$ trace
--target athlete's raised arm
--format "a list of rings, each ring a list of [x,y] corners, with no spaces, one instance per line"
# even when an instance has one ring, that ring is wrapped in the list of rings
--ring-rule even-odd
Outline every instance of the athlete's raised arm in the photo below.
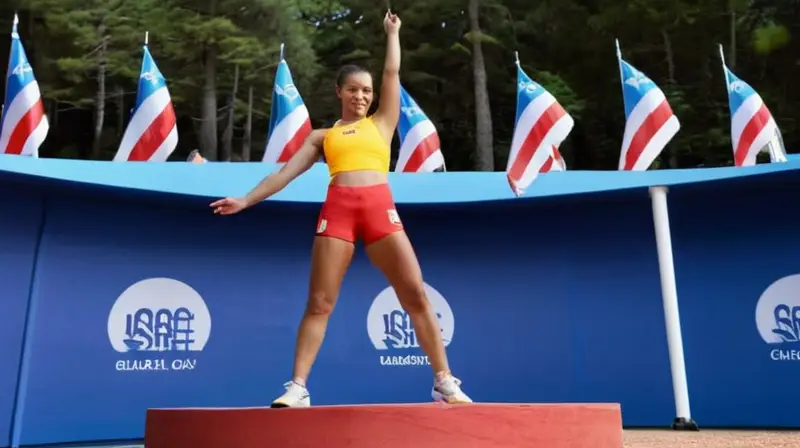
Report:
[[[398,122],[400,110],[400,85],[399,74],[401,59],[401,50],[399,38],[399,32],[401,21],[397,15],[387,12],[383,22],[385,31],[387,35],[387,45],[383,71],[378,109],[373,116],[373,120],[387,141],[391,142]]]
[[[228,215],[233,214],[262,201],[280,191],[293,180],[312,166],[318,160],[322,153],[322,145],[327,129],[319,129],[311,132],[304,142],[302,146],[281,169],[267,176],[248,193],[243,197],[236,198],[232,197],[221,199],[210,204],[216,214]]]

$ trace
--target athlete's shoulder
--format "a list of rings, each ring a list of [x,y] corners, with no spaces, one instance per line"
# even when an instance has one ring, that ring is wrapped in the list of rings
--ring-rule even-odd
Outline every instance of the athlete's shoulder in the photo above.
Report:
[[[306,141],[312,145],[318,148],[322,146],[328,131],[328,128],[321,128],[317,129],[313,129],[310,133],[306,138]]]

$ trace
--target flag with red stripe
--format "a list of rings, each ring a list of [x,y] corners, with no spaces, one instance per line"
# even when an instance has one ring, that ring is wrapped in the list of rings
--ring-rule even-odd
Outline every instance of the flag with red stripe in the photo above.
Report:
[[[5,88],[5,95],[2,113],[0,117],[0,153],[38,157],[38,151],[49,131],[49,124],[45,111],[39,87],[18,34],[18,18],[15,14],[12,27],[11,40],[11,46]]]
[[[548,159],[539,171],[539,173],[546,173],[552,171],[566,171],[566,163],[561,153],[556,145],[552,145],[551,154]]]
[[[401,85],[400,90],[400,117],[398,123],[397,130],[400,142],[400,148],[397,162],[395,168],[395,172],[432,172],[445,167],[445,161],[440,146],[438,133],[433,123],[422,110],[416,102]]]
[[[731,135],[735,166],[751,166],[756,164],[756,157],[761,150],[771,143],[774,148],[770,150],[778,152],[777,156],[771,154],[771,160],[786,161],[785,154],[777,125],[771,113],[758,93],[748,84],[736,76],[726,65],[723,58],[722,64],[726,79],[731,119]],[[722,46],[719,51],[722,57]]]
[[[507,164],[506,173],[509,184],[515,195],[521,196],[527,188],[536,178],[540,172],[550,171],[556,156],[561,159],[557,148],[568,136],[574,125],[574,120],[556,99],[556,98],[540,85],[529,78],[517,60],[517,99],[516,116],[509,159]]]
[[[266,146],[262,161],[270,163],[285,163],[298,151],[312,130],[309,112],[294,82],[286,60],[281,56],[274,83],[272,98],[272,105]]]
[[[617,54],[620,67],[624,107],[626,120],[619,162],[619,170],[647,170],[650,166],[680,129],[680,124],[678,119],[674,114],[662,90],[651,80],[641,72],[623,59],[617,41]]]
[[[149,51],[147,44],[145,44],[141,72],[138,86],[137,99],[135,107],[119,148],[113,160],[118,161],[152,161],[157,162],[166,161],[178,144],[178,134],[176,122],[176,117],[170,95],[164,77],[158,68]]]

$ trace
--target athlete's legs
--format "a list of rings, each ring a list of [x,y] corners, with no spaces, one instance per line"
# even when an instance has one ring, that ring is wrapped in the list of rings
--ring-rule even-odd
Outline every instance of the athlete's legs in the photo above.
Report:
[[[286,392],[272,403],[272,407],[299,407],[310,406],[310,395],[306,387],[306,382],[323,341],[326,332],[328,320],[338,297],[341,284],[352,258],[358,225],[355,195],[350,189],[331,186],[318,218],[315,238],[312,249],[308,299],[304,313],[298,329],[295,352],[292,381],[285,384]]]
[[[334,237],[317,236],[314,241],[312,252],[309,294],[305,310],[299,326],[296,344],[292,381],[286,384],[286,392],[272,403],[272,407],[294,407],[310,405],[310,395],[306,387],[307,380],[323,341],[326,331],[329,317],[334,308],[343,278],[350,263],[354,250],[354,243]]]
[[[421,270],[418,260],[405,231],[399,230],[366,246],[366,251],[371,261],[385,276],[395,291],[401,305],[410,316],[416,335],[421,347],[431,363],[435,377],[433,395],[434,399],[453,403],[472,401],[459,389],[460,381],[451,376],[445,349],[441,337],[441,332],[436,315],[428,299],[424,288]]]
[[[329,317],[337,300],[342,281],[350,263],[354,250],[354,243],[331,237],[316,237],[312,249],[311,272],[307,305],[299,327],[296,346],[296,351],[293,372],[293,381],[305,385],[311,369],[323,341]]]
[[[422,349],[428,357],[435,373],[448,371],[449,367],[444,346],[442,342],[439,324],[431,305],[427,298],[423,285],[421,269],[412,246],[405,232],[398,231],[366,247],[366,251],[371,261],[384,275],[389,283],[394,289],[401,305],[411,318],[418,339]]]

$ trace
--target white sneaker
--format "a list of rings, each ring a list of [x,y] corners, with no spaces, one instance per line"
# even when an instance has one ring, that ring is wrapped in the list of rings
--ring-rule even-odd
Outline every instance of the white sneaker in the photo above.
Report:
[[[435,382],[431,392],[431,395],[434,401],[439,402],[443,402],[451,404],[468,403],[472,403],[471,398],[464,393],[460,388],[461,382],[459,379],[451,375],[449,375],[444,378]]]
[[[286,391],[282,396],[273,401],[271,408],[302,407],[308,407],[311,405],[310,398],[310,394],[305,386],[303,386],[292,381],[284,384]]]

